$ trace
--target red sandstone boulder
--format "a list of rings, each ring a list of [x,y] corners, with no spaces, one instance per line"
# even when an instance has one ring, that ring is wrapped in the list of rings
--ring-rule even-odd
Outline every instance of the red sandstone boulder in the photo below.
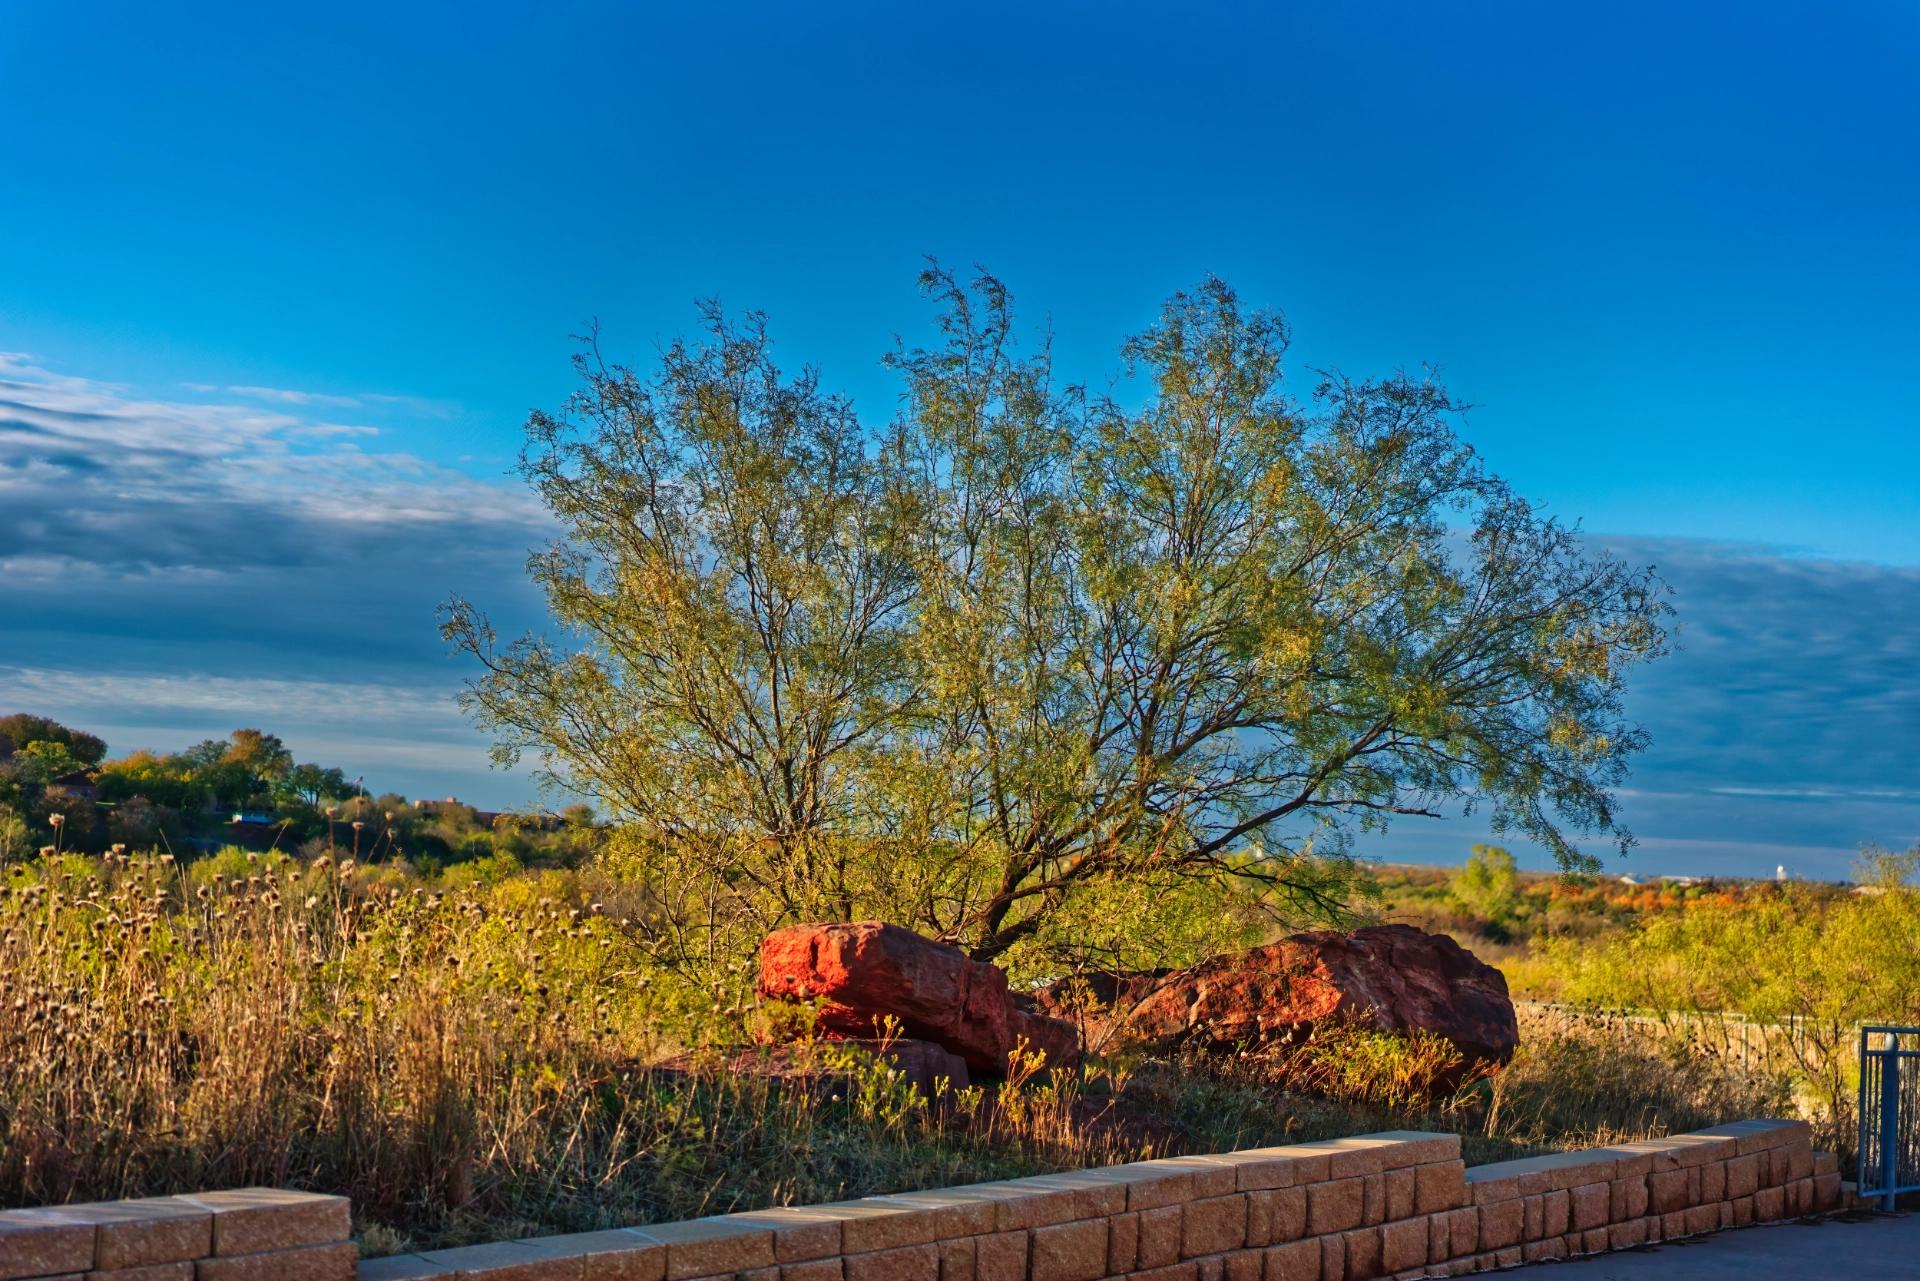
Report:
[[[1344,932],[1313,931],[1243,953],[1217,957],[1180,971],[1102,977],[1076,991],[1071,981],[1053,985],[1037,994],[1040,1009],[1083,1020],[1089,1042],[1125,1043],[1160,1052],[1183,1048],[1224,1051],[1291,1039],[1317,1024],[1330,1021],[1364,1024],[1395,1033],[1422,1029],[1450,1040],[1471,1063],[1505,1063],[1518,1044],[1517,1022],[1503,975],[1448,938],[1401,924]]]
[[[1073,1026],[1043,1014],[1016,1008],[1003,970],[968,958],[957,948],[930,940],[902,927],[876,922],[796,926],[774,932],[762,943],[758,989],[762,998],[819,1003],[819,1026],[830,1034],[871,1039],[889,1014],[900,1021],[902,1036],[944,1047],[975,1071],[997,1076],[1006,1074],[1009,1055],[1024,1038],[1028,1048],[1042,1050],[1049,1068],[1071,1068],[1079,1062],[1078,1038]]]

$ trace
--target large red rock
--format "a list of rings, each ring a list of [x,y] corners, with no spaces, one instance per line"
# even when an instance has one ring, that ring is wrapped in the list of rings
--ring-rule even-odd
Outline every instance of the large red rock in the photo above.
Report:
[[[887,1015],[899,1020],[901,1035],[945,1047],[978,1073],[1006,1075],[1009,1055],[1024,1038],[1028,1048],[1044,1051],[1047,1068],[1075,1067],[1079,1059],[1078,1037],[1071,1024],[1015,1006],[1003,970],[971,959],[955,947],[930,940],[904,928],[879,922],[795,926],[774,932],[762,943],[758,991],[766,998],[819,1003],[819,1026],[828,1033],[857,1038],[874,1038]]]
[[[1069,982],[1056,984],[1038,994],[1041,1009],[1082,1019],[1090,1041],[1125,1043],[1159,1053],[1184,1048],[1225,1052],[1295,1038],[1314,1025],[1331,1021],[1354,1023],[1400,1033],[1423,1029],[1448,1039],[1472,1063],[1505,1063],[1518,1045],[1517,1021],[1503,975],[1446,936],[1429,934],[1407,925],[1388,925],[1347,932],[1308,932],[1250,951],[1213,958],[1185,970],[1102,977],[1077,994]]]

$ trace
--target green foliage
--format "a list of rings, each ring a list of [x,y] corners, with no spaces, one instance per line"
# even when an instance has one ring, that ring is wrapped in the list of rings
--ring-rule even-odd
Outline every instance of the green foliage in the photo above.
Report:
[[[92,734],[70,728],[52,720],[25,713],[15,713],[0,718],[0,737],[20,750],[36,743],[50,743],[66,748],[69,756],[80,766],[90,766],[98,763],[106,753],[105,741]]]
[[[1503,938],[1519,907],[1516,867],[1512,854],[1502,847],[1475,843],[1466,864],[1451,878],[1450,897],[1459,908],[1474,915],[1486,924],[1494,937]]]
[[[14,759],[16,773],[22,782],[44,785],[57,778],[82,768],[82,763],[66,743],[49,740],[35,740],[20,748]]]
[[[967,285],[935,268],[922,281],[938,309],[939,342],[889,359],[907,386],[904,413],[883,432],[866,426],[809,371],[789,378],[774,363],[762,316],[735,323],[708,307],[705,342],[676,341],[650,377],[583,353],[580,389],[559,412],[532,415],[522,470],[566,532],[531,568],[568,643],[530,637],[503,646],[477,608],[452,601],[443,631],[484,667],[468,701],[507,761],[532,751],[552,782],[592,795],[637,834],[629,860],[675,928],[753,936],[784,920],[881,916],[966,945],[978,956],[1072,956],[1096,912],[1138,933],[1183,916],[1175,883],[1207,883],[1236,903],[1235,881],[1258,882],[1261,909],[1292,919],[1338,915],[1348,879],[1325,873],[1353,835],[1456,799],[1486,804],[1497,828],[1523,831],[1572,867],[1588,862],[1569,834],[1602,833],[1624,842],[1609,795],[1643,737],[1621,715],[1625,672],[1664,647],[1660,588],[1647,572],[1594,556],[1487,472],[1453,433],[1460,406],[1432,379],[1325,380],[1304,400],[1281,390],[1287,330],[1277,313],[1250,311],[1217,279],[1169,299],[1157,323],[1122,348],[1135,387],[1126,400],[1090,395],[1054,370],[1049,349],[1019,350],[1008,292],[990,276]]]
[[[503,860],[425,879],[403,862],[375,865],[227,848],[184,869],[168,858],[57,856],[13,865],[0,875],[0,1204],[47,1204],[268,1183],[349,1193],[369,1253],[587,1229],[1016,1176],[1184,1152],[1209,1152],[1399,1127],[1461,1132],[1471,1161],[1681,1128],[1778,1109],[1782,1101],[1726,1064],[1591,1037],[1571,1050],[1530,1027],[1521,1059],[1489,1080],[1433,1100],[1432,1083],[1455,1065],[1447,1046],[1336,1026],[1266,1063],[1091,1064],[1087,1078],[1043,1079],[1024,1069],[993,1090],[951,1091],[931,1103],[870,1050],[809,1039],[775,1050],[753,1043],[771,1012],[753,1005],[746,966],[726,960],[700,976],[653,963],[652,944],[595,868],[514,870]]]
[[[1781,1027],[1761,1030],[1767,1059],[1809,1095],[1815,1119],[1836,1147],[1849,1148],[1854,1101],[1856,1028],[1863,1023],[1911,1023],[1920,1019],[1920,894],[1907,884],[1920,864],[1920,847],[1903,854],[1869,851],[1855,892],[1837,895],[1821,887],[1786,883],[1737,900],[1694,897],[1681,909],[1648,913],[1615,936],[1582,944],[1570,939],[1548,939],[1537,946],[1534,964],[1565,1001],[1594,1008],[1710,1016],[1728,1012]],[[1676,1031],[1692,1025],[1675,1019]]]

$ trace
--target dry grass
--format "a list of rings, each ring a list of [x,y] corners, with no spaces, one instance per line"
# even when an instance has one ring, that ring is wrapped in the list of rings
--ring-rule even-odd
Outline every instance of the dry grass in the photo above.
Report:
[[[833,1044],[810,1047],[814,1084],[791,1085],[733,1066],[757,1019],[739,960],[691,976],[654,966],[635,931],[599,907],[618,896],[586,874],[513,872],[423,883],[402,868],[258,858],[232,851],[185,869],[164,858],[44,859],[0,874],[0,1205],[39,1204],[260,1183],[344,1192],[354,1198],[363,1245],[380,1250],[681,1218],[763,1205],[815,1201],[1128,1160],[1405,1126],[1462,1132],[1473,1160],[1673,1129],[1778,1109],[1772,1087],[1709,1061],[1679,1060],[1569,1029],[1534,1041],[1514,1065],[1436,1102],[1427,1097],[1445,1048],[1358,1033],[1330,1034],[1255,1064],[1097,1064],[1083,1082],[1023,1079],[926,1103],[887,1066]]]

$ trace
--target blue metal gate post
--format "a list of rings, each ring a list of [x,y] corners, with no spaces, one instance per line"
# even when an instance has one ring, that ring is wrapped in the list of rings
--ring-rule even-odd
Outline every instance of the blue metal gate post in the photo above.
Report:
[[[1880,1127],[1879,1150],[1884,1189],[1883,1210],[1890,1213],[1895,1209],[1897,1178],[1894,1166],[1900,1151],[1898,1125],[1900,1073],[1899,1033],[1895,1031],[1888,1034],[1888,1043],[1880,1076]]]

